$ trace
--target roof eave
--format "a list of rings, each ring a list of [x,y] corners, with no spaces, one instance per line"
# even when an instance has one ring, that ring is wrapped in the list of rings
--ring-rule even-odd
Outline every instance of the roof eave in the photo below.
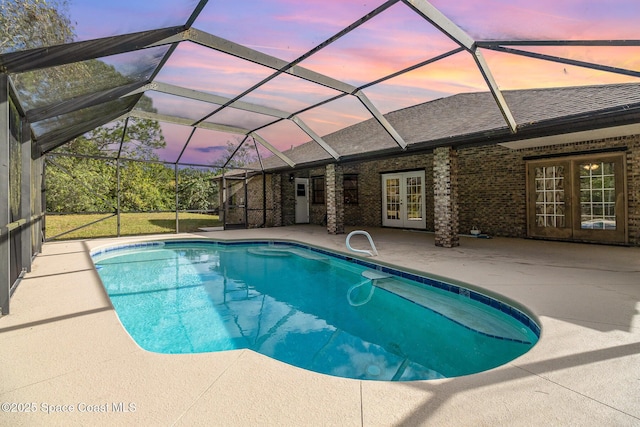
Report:
[[[458,148],[473,146],[492,145],[526,139],[557,135],[640,123],[640,104],[634,104],[615,107],[598,111],[537,122],[533,122],[519,125],[517,134],[513,134],[507,126],[480,132],[453,136],[409,144],[406,150],[395,147],[363,153],[341,156],[339,163],[343,163],[372,160],[396,156],[412,155],[431,151],[437,147],[450,146]],[[299,162],[295,169],[305,169],[323,166],[336,162],[332,158],[306,162]],[[266,172],[273,173],[293,170],[284,166],[271,169],[267,169]]]

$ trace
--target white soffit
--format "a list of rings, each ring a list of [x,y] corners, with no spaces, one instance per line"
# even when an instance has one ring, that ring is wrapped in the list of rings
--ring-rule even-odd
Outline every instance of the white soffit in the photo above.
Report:
[[[511,149],[522,149],[564,144],[602,139],[621,136],[626,136],[640,134],[640,124],[635,124],[584,131],[522,140],[504,143],[498,144]]]

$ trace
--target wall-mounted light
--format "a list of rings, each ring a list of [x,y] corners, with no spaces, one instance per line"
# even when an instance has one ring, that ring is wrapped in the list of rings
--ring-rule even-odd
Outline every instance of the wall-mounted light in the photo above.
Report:
[[[293,182],[295,178],[293,173],[290,173],[289,176],[289,182]]]

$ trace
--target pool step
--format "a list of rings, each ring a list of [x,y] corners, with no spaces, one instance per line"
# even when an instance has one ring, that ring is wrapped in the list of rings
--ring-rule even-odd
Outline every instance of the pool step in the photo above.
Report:
[[[391,274],[382,272],[377,270],[366,270],[361,273],[362,276],[371,280],[381,279],[385,279],[393,277]]]
[[[498,313],[493,314],[488,306],[487,309],[471,304],[471,300],[465,297],[458,299],[451,300],[451,296],[441,295],[435,292],[429,292],[417,287],[411,286],[394,278],[378,279],[373,282],[376,287],[384,289],[455,321],[465,327],[480,333],[500,339],[521,342],[529,343],[530,339],[523,327],[519,328],[515,325],[505,324]]]
[[[265,256],[282,257],[292,255],[296,255],[307,259],[316,260],[326,260],[327,256],[311,251],[305,250],[300,248],[288,247],[282,246],[284,247],[269,246],[271,247],[267,247],[249,248],[247,251],[252,254],[256,255]]]
[[[307,259],[316,260],[326,260],[327,256],[318,253],[313,251],[301,249],[302,248],[292,248],[288,251],[294,254]]]
[[[285,257],[291,255],[289,251],[280,249],[262,248],[248,248],[247,252],[254,255],[264,256],[277,257]]]

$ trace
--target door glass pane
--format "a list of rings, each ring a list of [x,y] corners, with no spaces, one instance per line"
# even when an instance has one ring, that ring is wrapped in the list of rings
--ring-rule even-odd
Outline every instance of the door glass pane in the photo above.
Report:
[[[387,219],[400,219],[400,180],[397,178],[391,178],[386,180],[386,211]]]
[[[407,209],[406,213],[408,221],[418,221],[422,220],[422,202],[423,204],[422,195],[422,177],[418,176],[406,177],[406,191]]]
[[[615,164],[612,162],[590,162],[579,164],[580,178],[581,229],[589,229],[615,230],[617,225],[616,223],[615,202]]]
[[[300,197],[305,197],[306,195],[306,185],[303,183],[298,183],[297,186],[297,196]]]
[[[546,227],[563,228],[566,226],[565,221],[565,203],[564,180],[565,170],[564,166],[544,166],[535,168],[535,205],[536,227]]]

